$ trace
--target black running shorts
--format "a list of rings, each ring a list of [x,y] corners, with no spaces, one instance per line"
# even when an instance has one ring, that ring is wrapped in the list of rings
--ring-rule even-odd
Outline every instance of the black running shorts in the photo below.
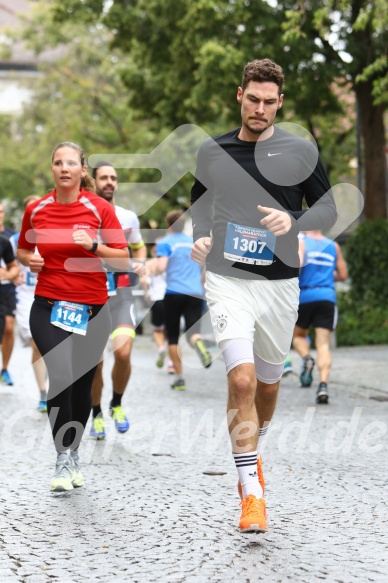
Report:
[[[303,329],[307,329],[311,326],[315,328],[320,328],[327,329],[331,331],[335,330],[337,322],[337,306],[332,302],[324,300],[325,301],[319,301],[300,304],[298,311],[298,319],[295,325]]]
[[[156,329],[164,329],[165,319],[164,304],[164,300],[158,300],[152,305],[151,312],[151,322],[152,326]]]

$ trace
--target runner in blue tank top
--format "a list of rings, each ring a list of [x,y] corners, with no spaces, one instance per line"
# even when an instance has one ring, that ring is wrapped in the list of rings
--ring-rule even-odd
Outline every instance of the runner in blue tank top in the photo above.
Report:
[[[172,210],[167,214],[166,219],[168,230],[167,236],[158,241],[156,250],[157,262],[155,270],[155,274],[166,272],[166,290],[164,299],[165,317],[165,323],[169,357],[173,363],[175,370],[175,377],[170,387],[175,390],[185,390],[186,386],[183,376],[182,360],[179,355],[178,346],[181,316],[185,321],[185,331],[190,346],[195,349],[204,368],[210,367],[212,360],[200,332],[200,320],[202,316],[204,294],[201,267],[191,259],[191,252],[193,245],[193,238],[183,232],[185,221],[185,217],[182,210]]]
[[[300,296],[300,304],[302,304],[319,301],[329,301],[336,304],[336,297],[333,274],[336,270],[337,256],[337,244],[325,237],[318,239],[311,236],[307,236],[301,241],[304,246],[304,256],[303,267],[299,276]]]
[[[303,239],[300,239],[299,248],[300,261],[302,266],[299,278],[300,294],[300,300],[298,316],[293,336],[293,346],[303,359],[303,366],[300,378],[302,386],[309,387],[313,381],[312,373],[315,362],[309,352],[309,345],[307,338],[309,327],[313,326],[315,330],[315,342],[317,353],[317,362],[320,378],[316,399],[317,404],[329,403],[328,383],[332,360],[330,349],[330,334],[335,329],[337,320],[336,295],[334,281],[345,281],[348,275],[345,262],[338,244],[323,236],[321,231],[308,231]]]

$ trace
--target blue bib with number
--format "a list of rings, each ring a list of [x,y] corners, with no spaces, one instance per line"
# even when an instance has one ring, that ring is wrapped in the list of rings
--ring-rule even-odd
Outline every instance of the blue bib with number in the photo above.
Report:
[[[271,232],[264,228],[250,227],[240,225],[228,222],[225,240],[224,251],[224,258],[234,262],[255,265],[269,265],[273,263],[276,238]]]
[[[90,314],[89,313],[89,306],[81,304],[65,301],[55,301],[52,308],[50,322],[54,325],[67,331],[82,335],[86,335],[87,328]]]

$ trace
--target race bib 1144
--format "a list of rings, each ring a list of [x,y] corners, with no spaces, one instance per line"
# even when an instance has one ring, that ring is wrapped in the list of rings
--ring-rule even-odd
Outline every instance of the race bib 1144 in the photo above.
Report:
[[[86,335],[89,318],[89,308],[86,304],[81,304],[65,301],[55,301],[52,308],[50,322],[54,325],[67,331],[82,335]]]

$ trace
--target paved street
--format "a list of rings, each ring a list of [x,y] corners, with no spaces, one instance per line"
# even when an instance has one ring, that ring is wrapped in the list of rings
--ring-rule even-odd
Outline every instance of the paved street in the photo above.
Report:
[[[0,582],[57,582],[61,583],[130,581],[193,582],[334,582],[343,583],[388,581],[387,509],[388,473],[387,436],[388,388],[386,377],[388,347],[339,349],[334,354],[330,406],[314,406],[315,388],[301,389],[298,382],[299,358],[292,354],[296,373],[284,379],[278,406],[264,457],[270,532],[263,535],[243,535],[238,532],[239,506],[236,485],[236,472],[231,458],[225,418],[226,384],[223,363],[219,358],[208,371],[200,368],[195,354],[184,344],[187,392],[171,392],[167,372],[156,369],[154,348],[148,335],[135,340],[133,374],[124,402],[133,426],[127,434],[118,436],[109,418],[107,422],[108,440],[96,443],[85,435],[81,451],[86,486],[70,493],[53,495],[47,489],[56,462],[46,416],[36,412],[38,393],[33,380],[29,350],[17,346],[9,368],[15,379],[15,387],[0,386],[0,521]],[[105,368],[104,408],[107,412],[110,393],[109,375],[112,359],[108,357]]]

